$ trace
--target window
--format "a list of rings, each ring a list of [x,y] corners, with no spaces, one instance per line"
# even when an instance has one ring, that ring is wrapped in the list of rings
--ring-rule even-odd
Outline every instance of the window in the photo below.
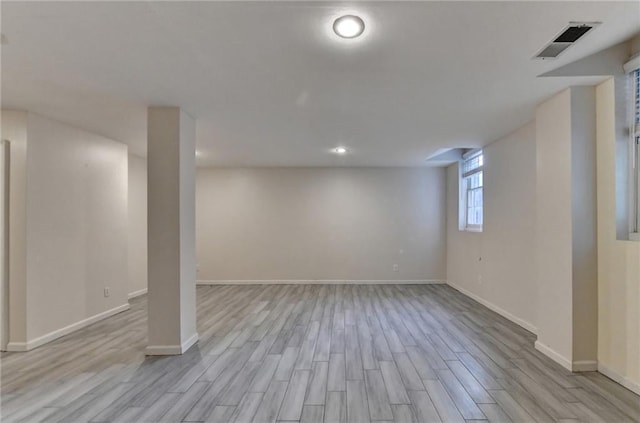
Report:
[[[630,148],[631,158],[630,162],[632,186],[632,198],[631,229],[631,235],[632,239],[640,240],[640,148],[640,69],[637,69],[631,73],[632,79],[632,87],[633,93],[632,97],[633,101],[632,108],[633,111],[631,144]]]
[[[483,170],[484,160],[482,150],[477,150],[466,154],[463,158],[461,166],[460,190],[461,194],[460,203],[461,229],[471,231],[482,231],[483,221]]]

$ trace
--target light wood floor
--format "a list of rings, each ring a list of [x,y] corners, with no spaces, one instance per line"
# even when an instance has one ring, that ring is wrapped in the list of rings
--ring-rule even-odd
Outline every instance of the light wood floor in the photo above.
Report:
[[[640,422],[640,398],[596,372],[572,375],[533,349],[534,336],[447,286],[389,285],[340,286],[273,285],[269,286],[215,286],[198,288],[198,314],[199,344],[183,356],[144,359],[146,331],[146,298],[133,299],[132,309],[31,352],[2,354],[2,421],[93,422],[257,422],[292,421],[314,422],[423,421],[462,422],[466,421],[517,422]]]

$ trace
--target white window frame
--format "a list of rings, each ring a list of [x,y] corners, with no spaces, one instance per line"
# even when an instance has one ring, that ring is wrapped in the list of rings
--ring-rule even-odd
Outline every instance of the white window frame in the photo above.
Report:
[[[481,190],[484,194],[484,157],[482,149],[470,151],[463,155],[463,159],[459,162],[459,230],[471,232],[483,232],[484,214],[483,212],[483,222],[480,224],[472,224],[468,223],[468,203],[469,187],[468,185],[470,177],[479,173],[483,174],[481,187],[475,189]],[[469,171],[465,172],[465,163],[478,157],[478,155],[482,157],[481,165],[476,167]],[[482,207],[484,213],[484,195]]]
[[[630,194],[630,231],[629,240],[640,241],[640,68],[637,68],[630,72],[632,95],[630,96],[631,100],[631,123],[629,155],[631,160],[629,162],[631,187]]]

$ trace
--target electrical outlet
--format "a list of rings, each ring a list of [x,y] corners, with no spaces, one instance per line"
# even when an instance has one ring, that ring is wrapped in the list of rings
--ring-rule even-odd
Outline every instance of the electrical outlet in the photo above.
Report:
[[[394,272],[398,272],[399,271],[399,267],[398,264],[394,264],[393,266],[393,270]]]
[[[110,289],[109,287],[105,287],[104,290],[104,297],[109,297],[110,295]]]

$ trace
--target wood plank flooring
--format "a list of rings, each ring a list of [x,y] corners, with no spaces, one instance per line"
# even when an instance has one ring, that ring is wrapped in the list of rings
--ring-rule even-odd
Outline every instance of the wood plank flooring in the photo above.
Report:
[[[640,397],[597,373],[571,374],[532,348],[535,336],[445,285],[258,285],[254,286],[210,286],[197,288],[199,344],[181,357],[144,358],[146,335],[146,297],[134,299],[130,310],[27,353],[6,353],[2,355],[2,422],[292,422],[516,422],[640,422]]]

